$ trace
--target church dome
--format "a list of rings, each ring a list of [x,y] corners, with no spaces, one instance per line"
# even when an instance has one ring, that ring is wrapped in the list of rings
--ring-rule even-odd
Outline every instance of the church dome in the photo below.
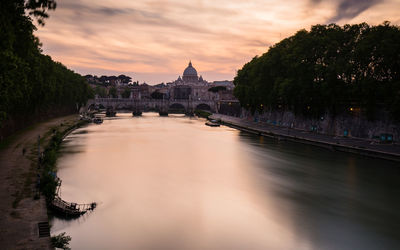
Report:
[[[190,61],[188,66],[184,71],[183,75],[184,77],[187,76],[193,76],[197,77],[197,72],[195,68],[193,67],[191,62]]]

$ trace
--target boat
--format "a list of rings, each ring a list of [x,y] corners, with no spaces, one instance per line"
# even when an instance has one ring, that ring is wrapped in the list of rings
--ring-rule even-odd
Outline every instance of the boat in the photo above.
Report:
[[[164,111],[160,111],[159,114],[161,116],[168,116],[168,112]]]
[[[116,115],[116,111],[111,110],[107,110],[106,112],[106,116],[109,117],[115,117]]]
[[[56,195],[49,205],[52,210],[59,215],[71,218],[78,217],[84,214],[89,211],[91,211],[95,209],[97,205],[95,202],[88,204],[80,204],[69,202],[67,202],[63,200],[57,195]]]
[[[103,119],[99,117],[95,117],[94,119],[93,117],[93,123],[98,124],[99,124],[103,123]]]
[[[132,114],[134,116],[142,116],[142,112],[140,111],[133,111]]]
[[[90,211],[92,211],[97,207],[97,203],[95,202],[90,203],[86,204],[79,204],[71,202],[67,202],[65,201],[60,197],[61,181],[62,180],[57,177],[56,178],[57,187],[56,189],[56,193],[53,199],[48,204],[54,213],[65,218],[76,218]]]
[[[220,125],[220,124],[215,122],[209,121],[208,121],[204,124],[211,127],[219,127]]]

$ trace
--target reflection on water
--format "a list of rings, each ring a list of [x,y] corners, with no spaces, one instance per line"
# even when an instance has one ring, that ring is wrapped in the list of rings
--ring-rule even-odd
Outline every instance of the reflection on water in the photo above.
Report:
[[[257,136],[253,136],[227,127],[211,128],[204,125],[204,120],[179,116],[161,117],[152,113],[145,113],[143,117],[133,118],[128,114],[119,114],[115,119],[107,120],[101,125],[92,125],[78,130],[67,137],[62,150],[70,153],[62,155],[58,162],[59,174],[63,181],[62,198],[81,203],[95,201],[100,203],[94,212],[80,219],[71,221],[53,220],[52,235],[66,231],[72,238],[71,249],[395,249],[400,245],[399,184],[400,168],[391,162],[359,157],[286,142],[280,142]]]

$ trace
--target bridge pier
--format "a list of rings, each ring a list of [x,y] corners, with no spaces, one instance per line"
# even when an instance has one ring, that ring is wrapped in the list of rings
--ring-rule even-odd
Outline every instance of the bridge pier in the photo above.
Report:
[[[132,115],[135,116],[141,116],[142,114],[142,109],[138,100],[134,100],[134,105]]]

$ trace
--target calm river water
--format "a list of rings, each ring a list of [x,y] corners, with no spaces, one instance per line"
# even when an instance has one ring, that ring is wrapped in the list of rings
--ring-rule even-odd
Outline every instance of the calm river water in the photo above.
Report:
[[[204,125],[205,120],[180,116],[160,117],[154,113],[144,113],[142,117],[134,118],[129,114],[118,114],[114,119],[105,119],[102,125],[93,124],[75,131],[66,138],[58,164],[58,174],[62,181],[62,199],[79,203],[98,202],[99,206],[93,212],[75,220],[53,219],[52,235],[65,232],[72,237],[70,246],[74,249],[300,249],[400,249],[400,167],[394,163],[330,151],[300,144],[281,142],[247,134],[227,127],[210,128]]]

